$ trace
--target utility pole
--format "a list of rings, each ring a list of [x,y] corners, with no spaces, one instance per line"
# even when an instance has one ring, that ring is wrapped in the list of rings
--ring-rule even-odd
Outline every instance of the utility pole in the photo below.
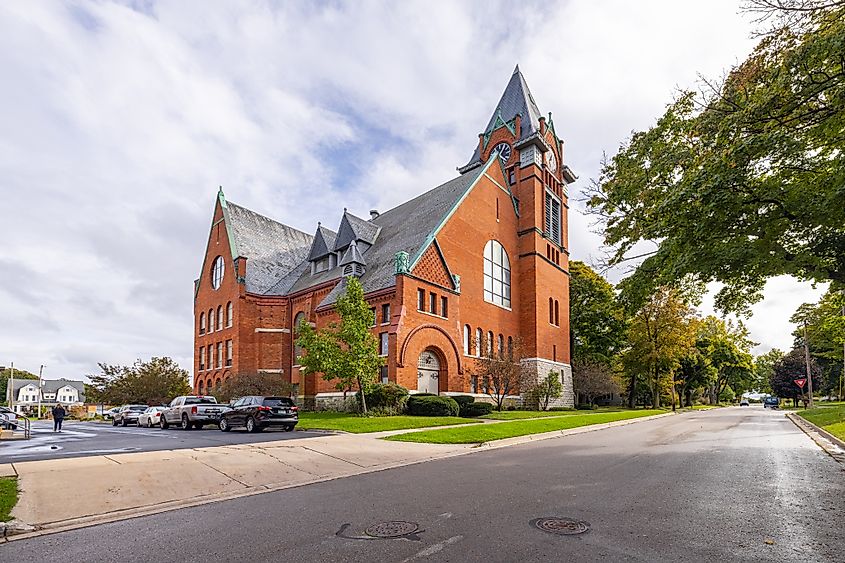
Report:
[[[41,365],[39,370],[38,391],[38,410],[37,419],[41,419],[42,401],[42,374],[44,366],[45,365]]]
[[[10,378],[9,383],[7,388],[9,391],[9,408],[14,411],[14,362],[11,362],[10,366],[11,370]]]
[[[805,318],[803,325],[804,345],[805,359],[807,378],[809,401],[809,408],[814,408],[813,393],[813,386],[809,350],[807,332],[807,322]]]

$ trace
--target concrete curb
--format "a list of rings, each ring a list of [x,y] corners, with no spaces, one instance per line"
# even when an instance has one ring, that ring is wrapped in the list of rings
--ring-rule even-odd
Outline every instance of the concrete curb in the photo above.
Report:
[[[378,472],[433,461],[471,454],[480,450],[494,449],[598,430],[646,421],[681,413],[668,412],[655,415],[579,427],[571,429],[517,437],[483,443],[476,446],[466,445],[465,449],[441,454],[428,458],[410,461],[403,461],[341,474],[315,478],[306,482],[259,485],[250,487],[233,492],[217,493],[129,508],[116,510],[100,514],[85,516],[40,524],[34,531],[21,529],[13,534],[0,538],[0,544],[11,541],[15,541],[102,524],[161,513],[169,511],[200,506],[213,503],[315,484],[353,476]],[[443,427],[432,427],[437,430]]]
[[[845,464],[845,442],[827,431],[793,412],[789,412],[785,415],[820,447],[837,462]]]
[[[475,449],[492,449],[522,444],[532,442],[578,434],[626,425],[675,415],[680,413],[667,412],[659,414],[598,424],[582,426],[570,429],[560,430],[537,434],[532,434],[480,443]]]

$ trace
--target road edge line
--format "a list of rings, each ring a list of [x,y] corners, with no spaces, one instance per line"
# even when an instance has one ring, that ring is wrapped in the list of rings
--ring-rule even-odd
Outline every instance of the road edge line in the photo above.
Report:
[[[805,419],[796,413],[788,412],[785,417],[790,420],[826,453],[832,457],[835,461],[845,464],[845,442],[817,425]]]

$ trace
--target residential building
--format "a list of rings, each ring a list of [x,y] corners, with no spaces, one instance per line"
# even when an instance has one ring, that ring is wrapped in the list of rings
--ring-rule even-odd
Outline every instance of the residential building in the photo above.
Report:
[[[7,387],[6,401],[8,405],[13,403],[13,409],[20,414],[37,410],[40,394],[40,402],[43,407],[51,408],[61,403],[65,408],[82,405],[85,400],[84,382],[80,380],[70,380],[61,378],[56,380],[41,379],[41,387],[39,391],[39,380],[23,379],[15,379],[14,384]]]

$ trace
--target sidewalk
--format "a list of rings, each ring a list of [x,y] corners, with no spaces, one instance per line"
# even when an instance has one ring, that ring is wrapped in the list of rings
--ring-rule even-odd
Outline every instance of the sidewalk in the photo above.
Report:
[[[397,467],[479,451],[475,444],[446,445],[379,440],[383,436],[409,430],[365,434],[344,434],[260,443],[22,462],[0,465],[0,475],[17,475],[20,491],[19,500],[11,515],[18,521],[35,527],[38,531],[14,537],[20,538],[208,503]],[[652,416],[496,441],[481,446],[499,447],[660,418],[667,414]]]

